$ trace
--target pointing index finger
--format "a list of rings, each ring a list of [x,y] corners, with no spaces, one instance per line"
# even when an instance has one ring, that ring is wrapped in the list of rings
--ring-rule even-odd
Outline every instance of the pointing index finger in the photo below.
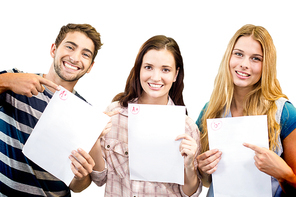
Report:
[[[255,145],[247,143],[243,143],[244,146],[251,149],[256,152],[260,153],[261,151],[260,152],[261,148]]]
[[[59,85],[58,85],[51,81],[45,78],[41,77],[40,82],[42,84],[50,87],[55,89],[55,90],[59,91],[60,89]]]

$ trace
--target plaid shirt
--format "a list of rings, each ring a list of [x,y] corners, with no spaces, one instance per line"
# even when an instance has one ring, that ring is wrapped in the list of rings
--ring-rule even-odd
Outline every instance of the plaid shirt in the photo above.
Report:
[[[130,180],[129,170],[128,145],[128,112],[127,108],[122,108],[118,102],[114,102],[108,107],[106,111],[110,111],[122,109],[121,113],[112,117],[112,130],[101,139],[101,145],[106,167],[103,172],[93,171],[91,174],[92,179],[99,187],[106,183],[105,190],[105,196],[120,197],[164,197],[175,196],[177,197],[186,196],[182,190],[182,186],[174,183],[165,183]],[[200,145],[199,138],[199,131],[193,120],[186,116],[186,127],[184,131],[196,140],[198,145]],[[199,177],[200,184],[198,189],[195,194],[191,195],[194,197],[200,195],[202,184]],[[168,105],[174,105],[171,99],[169,99]],[[197,161],[195,161],[195,168],[197,168]],[[197,155],[201,152],[198,149]]]

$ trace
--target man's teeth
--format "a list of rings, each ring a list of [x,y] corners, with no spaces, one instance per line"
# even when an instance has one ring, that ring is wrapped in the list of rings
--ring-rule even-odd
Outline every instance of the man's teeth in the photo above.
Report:
[[[65,64],[64,62],[65,67],[75,70],[78,70],[78,67],[75,67],[65,62]]]
[[[245,77],[248,77],[249,75],[245,73],[240,73],[242,72],[237,71],[238,74]]]
[[[151,84],[149,83],[150,86],[154,88],[161,88],[163,86],[161,85]]]

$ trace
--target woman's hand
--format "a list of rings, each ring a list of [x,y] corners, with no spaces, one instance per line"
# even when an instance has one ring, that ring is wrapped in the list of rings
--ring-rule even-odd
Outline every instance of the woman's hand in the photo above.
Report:
[[[194,168],[194,162],[196,153],[198,149],[197,143],[196,142],[192,137],[187,134],[182,134],[178,136],[177,136],[176,140],[178,140],[182,139],[181,143],[180,144],[179,149],[181,153],[182,156],[184,156],[184,163],[185,169],[188,168]]]
[[[197,175],[197,172],[194,165],[194,162],[196,158],[197,151],[199,151],[197,143],[192,137],[187,134],[182,134],[178,136],[177,136],[176,140],[178,140],[182,139],[179,148],[181,154],[184,158],[184,185],[182,186],[183,190],[183,191],[186,195],[190,196],[196,192],[200,184],[200,181]]]
[[[201,154],[197,157],[198,165],[199,170],[203,173],[210,174],[212,174],[217,170],[218,164],[221,159],[222,152],[217,149],[212,149],[214,150],[209,150]]]
[[[266,148],[259,147],[255,145],[244,143],[243,145],[248,148],[249,148],[256,152],[254,158],[256,167],[261,171],[281,181],[285,175],[292,174],[294,174],[292,170],[282,158],[272,151]]]

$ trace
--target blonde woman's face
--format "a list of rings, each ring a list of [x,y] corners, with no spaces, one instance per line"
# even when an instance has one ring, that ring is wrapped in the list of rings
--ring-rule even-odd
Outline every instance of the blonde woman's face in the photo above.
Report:
[[[241,36],[237,41],[232,52],[229,65],[235,88],[239,88],[248,90],[248,91],[252,90],[254,85],[260,80],[262,72],[262,68],[263,54],[261,44],[250,36]]]

